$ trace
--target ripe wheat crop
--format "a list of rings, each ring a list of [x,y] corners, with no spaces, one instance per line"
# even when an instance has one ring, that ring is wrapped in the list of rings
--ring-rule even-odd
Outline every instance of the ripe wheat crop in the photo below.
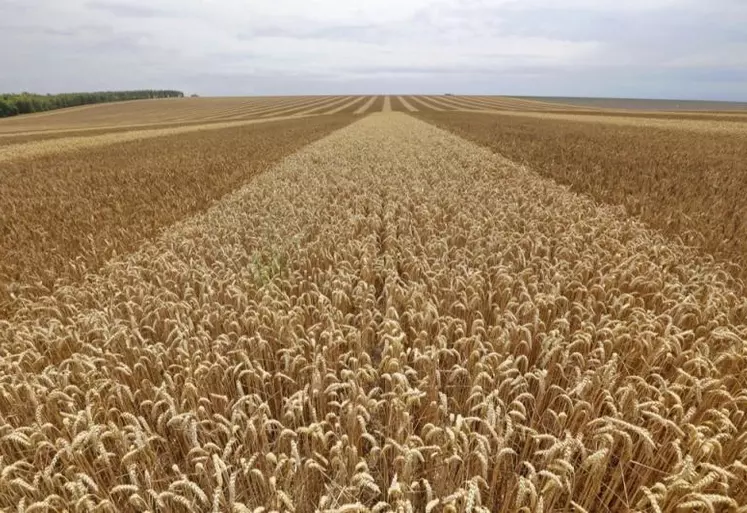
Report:
[[[40,156],[33,142],[11,148],[7,161],[0,160],[0,248],[0,317],[10,315],[24,300],[48,293],[54,286],[81,278],[99,267],[113,255],[127,253],[145,239],[186,216],[199,212],[284,156],[352,121],[352,116],[338,115],[220,128],[211,124],[209,129],[153,136],[152,131],[138,132],[144,139],[125,142],[117,134],[75,139],[74,144],[84,149],[74,151],[57,140],[65,154],[53,153],[54,147]]]
[[[747,189],[747,124],[732,123],[733,131],[707,131],[652,128],[642,124],[625,126],[601,122],[594,123],[491,114],[461,113],[418,113],[422,118],[492,149],[510,159],[526,164],[545,176],[569,185],[575,191],[588,194],[601,201],[624,206],[629,214],[638,216],[651,225],[702,249],[724,261],[735,261],[738,265],[731,270],[741,278],[747,278],[747,200],[743,192]],[[682,125],[690,125],[691,121],[681,120]]]
[[[11,511],[356,512],[745,512],[747,501],[747,303],[743,291],[723,266],[652,230],[618,208],[599,204],[470,142],[399,112],[370,115],[299,150],[204,212],[173,225],[132,253],[115,258],[85,280],[24,305],[12,320],[0,324],[0,507]]]

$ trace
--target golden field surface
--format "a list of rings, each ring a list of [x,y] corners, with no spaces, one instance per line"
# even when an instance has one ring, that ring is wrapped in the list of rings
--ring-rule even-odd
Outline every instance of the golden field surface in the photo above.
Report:
[[[500,114],[419,112],[421,118],[492,149],[511,160],[525,164],[547,177],[570,186],[573,190],[590,195],[600,201],[624,206],[629,214],[638,216],[652,226],[701,248],[725,261],[732,260],[739,264],[735,271],[743,278],[747,278],[747,178],[747,123],[730,123],[721,130],[708,125],[713,122],[680,120],[675,128],[648,124],[646,119],[639,123],[619,124],[614,120],[606,122],[572,119],[545,118],[534,116],[508,116]]]
[[[718,114],[629,113],[509,97],[397,96],[197,99],[138,102],[73,109],[0,121],[0,511],[265,512],[747,512],[747,307],[741,251],[745,124]]]

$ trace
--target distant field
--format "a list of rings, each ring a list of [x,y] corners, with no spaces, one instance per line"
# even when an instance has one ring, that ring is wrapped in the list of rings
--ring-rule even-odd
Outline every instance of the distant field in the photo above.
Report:
[[[87,106],[0,119],[0,147],[26,142],[67,137],[83,137],[113,133],[192,126],[201,129],[223,123],[257,122],[272,119],[351,113],[358,115],[382,111],[421,112],[476,111],[491,112],[544,113],[549,115],[610,116],[629,118],[647,117],[651,119],[741,121],[747,120],[747,103],[744,112],[735,109],[729,114],[702,110],[698,112],[666,111],[661,109],[649,112],[629,110],[611,103],[604,108],[563,102],[553,98],[531,99],[490,96],[415,96],[334,96],[189,98],[135,101]]]
[[[370,99],[377,97],[355,96],[299,96],[292,97],[183,98],[160,100],[145,100],[95,105],[20,116],[0,120],[0,138],[4,136],[18,137],[32,133],[41,134],[45,132],[81,132],[111,129],[144,128],[168,125],[206,124],[220,122],[327,114],[354,113]],[[363,109],[358,114],[368,113],[370,109]]]
[[[650,110],[661,111],[747,111],[747,102],[702,101],[686,100],[629,99],[621,98],[586,98],[564,97],[519,97],[527,100],[535,101],[559,103],[568,105],[610,109]]]
[[[483,96],[392,95],[182,99],[102,105],[0,120],[0,512],[463,513],[744,513],[747,507],[747,196],[747,115],[605,109],[546,100]]]

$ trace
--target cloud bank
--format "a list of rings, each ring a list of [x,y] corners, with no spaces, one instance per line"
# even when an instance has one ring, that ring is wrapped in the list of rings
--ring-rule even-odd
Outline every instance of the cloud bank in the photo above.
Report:
[[[44,92],[152,87],[179,88],[204,95],[434,93],[643,97],[747,100],[747,3],[740,0],[633,0],[384,0],[357,2],[338,0],[43,0],[1,0],[0,5],[0,91],[26,90]]]

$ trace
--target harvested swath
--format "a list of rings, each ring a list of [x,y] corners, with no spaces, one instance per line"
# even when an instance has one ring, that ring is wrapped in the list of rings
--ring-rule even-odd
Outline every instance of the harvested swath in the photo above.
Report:
[[[213,116],[208,116],[206,111],[190,120],[172,120],[165,111],[160,118],[156,119],[141,116],[136,105],[130,105],[134,112],[122,113],[121,119],[116,123],[111,122],[103,123],[93,116],[87,124],[80,121],[74,124],[62,123],[59,127],[55,125],[44,125],[37,122],[33,125],[34,130],[26,130],[27,126],[20,127],[15,131],[0,132],[0,146],[4,145],[13,144],[17,141],[60,137],[65,136],[95,134],[127,130],[147,128],[162,128],[180,126],[189,126],[208,123],[216,121]],[[0,121],[24,119],[28,126],[28,121],[25,116],[7,118]],[[62,109],[49,113],[55,115],[68,109]],[[227,120],[222,115],[218,120]],[[128,106],[116,105],[122,109]],[[90,106],[97,107],[103,104]],[[134,122],[124,122],[128,120]]]
[[[15,322],[0,325],[0,393],[1,508],[15,510],[50,507],[72,510],[77,502],[100,511],[425,511],[429,512],[602,511],[735,511],[747,501],[747,421],[745,301],[719,265],[700,259],[612,209],[592,202],[476,146],[403,115],[373,115],[297,153],[203,215],[184,222],[79,287],[68,288],[20,313]]]
[[[355,111],[354,114],[359,115],[363,114],[369,111],[375,102],[377,97],[376,96],[372,96],[367,100],[365,104],[364,104]]]
[[[67,138],[76,139],[90,138],[95,136],[128,132],[157,130],[190,127],[209,127],[213,125],[218,125],[217,128],[224,128],[226,125],[226,121],[215,120],[213,121],[201,121],[170,123],[164,123],[98,128],[65,130],[57,131],[27,132],[16,135],[12,135],[0,136],[0,147],[17,145],[21,144]],[[239,126],[247,123],[240,123],[232,122],[229,126]]]
[[[275,110],[281,110],[308,101],[310,97],[287,97],[289,98],[278,99],[258,100],[254,102],[247,104],[246,107],[235,109],[227,114],[223,112],[205,118],[206,120],[217,119],[239,119],[249,117],[255,117],[259,114],[266,113]]]
[[[197,118],[201,120],[222,119],[233,117],[246,110],[256,110],[272,104],[281,103],[276,100],[266,102],[259,98],[243,98],[222,107],[213,107],[209,109],[196,109],[191,112],[168,116],[164,111],[162,120],[166,122],[183,121],[188,121]]]
[[[396,101],[400,103],[403,108],[398,110],[401,110],[409,112],[417,112],[417,108],[416,108],[412,105],[402,96],[396,96]]]
[[[92,148],[70,155],[56,155],[0,165],[0,225],[3,235],[0,239],[0,315],[6,315],[18,306],[21,299],[43,293],[58,280],[77,279],[99,266],[114,254],[123,254],[171,223],[203,209],[279,159],[307,143],[349,123],[351,116],[338,115],[249,125],[152,138],[101,148]]]
[[[19,116],[0,120],[0,138],[5,134],[17,134],[50,131],[115,128],[131,126],[158,125],[244,119],[255,116],[260,113],[267,114],[294,106],[307,105],[319,100],[319,97],[254,97],[250,98],[202,98],[147,100],[96,105],[86,109],[63,109],[40,115]]]
[[[381,111],[384,112],[392,112],[391,97],[388,95],[384,97],[384,102]]]
[[[14,134],[0,134],[0,147],[37,141],[59,139],[73,137],[86,137],[142,130],[167,129],[182,127],[206,127],[210,125],[217,125],[216,129],[234,125],[220,125],[219,123],[232,123],[236,121],[296,116],[301,115],[351,113],[356,110],[358,104],[364,99],[360,98],[351,100],[350,104],[335,108],[328,112],[320,112],[325,107],[317,108],[321,100],[317,97],[295,97],[281,101],[264,102],[263,106],[237,111],[232,115],[223,114],[216,116],[205,116],[203,121],[198,121],[171,123],[162,122],[156,123],[86,128],[25,132]],[[153,137],[162,135],[154,132]],[[331,98],[324,102],[333,102]]]
[[[119,127],[99,128],[86,129],[24,133],[17,135],[0,136],[0,147],[9,146],[40,141],[74,137],[93,136],[131,131],[146,128],[171,128],[189,125],[180,123],[172,124],[167,123],[154,126],[148,125],[143,125]],[[195,125],[201,125],[206,123],[196,121]]]
[[[489,97],[478,97],[478,100],[484,102],[496,110],[518,111],[541,112],[548,112],[552,111],[552,105],[543,105],[537,102],[529,102],[515,101],[514,99],[506,97]]]
[[[515,102],[511,98],[495,97],[457,97],[456,99],[463,104],[466,110],[480,110],[484,111],[489,110],[529,111],[540,112],[548,112],[552,111],[553,107],[549,105],[544,106],[537,103],[531,104],[522,104]],[[584,112],[580,110],[578,111],[568,111],[569,113]]]
[[[740,123],[747,123],[747,115],[715,113],[701,112],[668,112],[652,111],[648,112],[632,111],[612,111],[614,110],[586,111],[581,112],[566,110],[553,110],[552,114],[568,114],[584,116],[595,116],[614,117],[637,118],[662,119],[669,120],[692,121],[710,121]]]
[[[456,110],[464,110],[468,111],[481,110],[486,110],[484,107],[468,99],[462,97],[452,96],[441,96],[439,97],[435,97],[441,104],[446,105]]]
[[[339,107],[345,108],[349,102],[350,98],[348,97],[337,97],[327,101],[320,105],[315,106],[299,112],[300,115],[326,114],[329,110],[333,110]]]
[[[512,111],[527,110],[529,109],[523,108],[511,101],[504,98],[494,97],[478,97],[473,100],[478,101],[482,103],[487,107],[493,110],[501,110]]]
[[[364,97],[352,97],[348,98],[346,102],[335,108],[327,112],[324,112],[324,114],[351,113],[354,113],[360,106],[364,100]]]
[[[287,97],[289,98],[272,99],[268,101],[257,101],[245,107],[228,111],[221,111],[216,114],[209,116],[205,116],[204,120],[211,121],[217,121],[215,120],[225,121],[258,118],[263,116],[270,117],[275,112],[286,111],[293,107],[310,103],[315,99],[312,97]]]
[[[358,96],[349,104],[344,108],[337,113],[342,114],[354,114],[365,104],[369,101],[367,96]]]
[[[249,97],[245,98],[225,98],[207,99],[204,103],[198,102],[192,112],[184,113],[176,117],[169,117],[167,112],[160,112],[157,108],[154,113],[154,117],[159,121],[164,120],[192,121],[196,119],[200,120],[209,119],[221,119],[233,117],[246,110],[251,110],[269,107],[282,103],[287,100],[282,97]]]
[[[459,110],[485,110],[488,108],[486,106],[467,98],[461,97],[439,97],[439,103],[449,106],[454,109]]]
[[[382,112],[384,108],[385,103],[385,99],[384,96],[374,96],[375,100],[374,101],[370,107],[370,112],[375,113]]]
[[[568,105],[554,105],[550,103],[509,97],[498,97],[497,100],[516,106],[517,109],[526,110],[530,110],[551,109],[556,106],[562,108],[566,108]],[[584,107],[575,107],[580,110]]]
[[[544,101],[530,100],[512,97],[494,96],[488,96],[486,97],[479,97],[489,102],[493,102],[510,110],[544,111],[561,110],[569,110],[581,112],[594,109],[590,107],[578,105],[575,106],[566,104],[548,102]]]
[[[213,115],[217,110],[234,107],[243,104],[246,99],[239,98],[205,99],[187,99],[142,100],[109,104],[99,104],[86,109],[74,110],[63,109],[37,117],[37,115],[19,116],[0,120],[0,133],[41,130],[101,127],[149,123],[164,123],[178,117],[178,121],[199,121],[201,117]]]
[[[679,118],[659,119],[647,116],[643,117],[606,115],[573,114],[550,112],[522,112],[494,111],[490,114],[502,116],[513,116],[546,120],[554,120],[597,124],[601,123],[609,125],[630,126],[651,128],[670,129],[703,133],[724,134],[747,133],[747,123],[716,120],[691,120]]]
[[[287,115],[281,117],[265,118],[239,121],[217,122],[206,124],[179,126],[168,128],[154,128],[142,130],[106,131],[102,135],[57,138],[51,139],[34,140],[30,142],[0,147],[0,164],[10,161],[17,160],[31,159],[53,154],[67,153],[114,144],[196,132],[203,132],[265,123],[282,120],[296,119],[300,117]]]
[[[313,110],[319,107],[324,107],[336,102],[340,99],[336,97],[312,97],[297,105],[278,110],[274,110],[267,112],[260,116],[260,118],[265,117],[288,116],[299,115],[307,111]]]
[[[466,97],[459,97],[460,100],[467,102],[478,107],[483,110],[488,109],[494,110],[499,109],[494,99],[492,102],[484,97],[474,96],[468,96]]]
[[[448,111],[452,110],[456,110],[460,108],[442,99],[442,97],[436,96],[425,96],[421,98],[426,102],[439,107],[443,110]]]
[[[383,96],[376,96],[374,102],[371,106],[371,108],[370,112],[374,113],[378,113],[383,112],[383,110],[385,106],[385,97]]]
[[[526,164],[541,173],[605,202],[624,205],[628,212],[673,236],[679,237],[725,260],[734,260],[741,264],[735,273],[746,279],[747,259],[747,200],[743,193],[747,188],[747,132],[698,132],[690,130],[666,130],[641,124],[628,126],[604,123],[592,123],[519,116],[456,113],[447,115],[423,114],[424,119],[488,147],[509,158]]]
[[[550,102],[561,105],[582,106],[594,109],[608,110],[609,109],[622,110],[649,111],[694,113],[698,112],[709,113],[729,113],[734,114],[738,113],[747,114],[747,103],[739,102],[676,100],[648,99],[602,98],[544,97],[529,97],[525,99]]]
[[[390,100],[391,108],[392,112],[410,112],[405,108],[403,104],[400,100],[401,97],[397,96],[392,96]]]
[[[426,97],[422,96],[410,96],[409,98],[412,102],[420,107],[420,110],[441,112],[447,109],[436,104],[431,103],[426,101]]]

